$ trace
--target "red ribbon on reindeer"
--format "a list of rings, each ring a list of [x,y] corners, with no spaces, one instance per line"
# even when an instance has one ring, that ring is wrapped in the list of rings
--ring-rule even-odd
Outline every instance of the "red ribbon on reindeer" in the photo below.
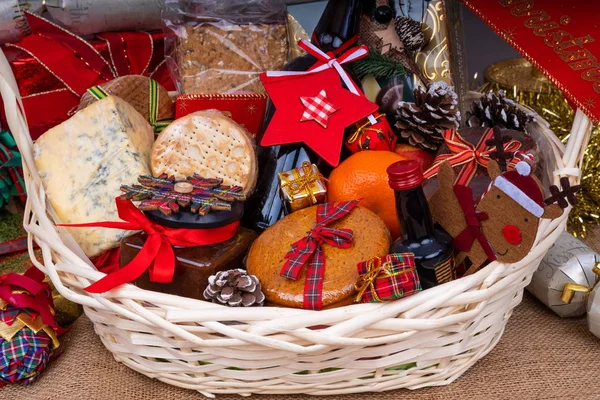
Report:
[[[492,128],[485,131],[478,143],[474,145],[465,140],[456,130],[444,130],[443,135],[444,139],[449,149],[450,153],[437,155],[432,166],[424,173],[424,177],[428,179],[438,174],[440,166],[447,161],[452,167],[463,166],[454,183],[467,186],[475,174],[479,165],[487,169],[488,164],[491,159],[491,155],[495,150],[494,146],[489,146],[485,143],[495,135]],[[521,145],[519,141],[513,139],[503,145],[504,152],[508,152],[513,153],[520,149]],[[521,160],[514,156],[508,164],[512,169]]]
[[[460,234],[455,237],[453,242],[455,247],[459,250],[467,253],[471,248],[476,239],[479,242],[489,260],[493,261],[497,259],[494,251],[489,242],[482,232],[481,222],[490,218],[486,212],[477,212],[473,200],[472,189],[466,186],[460,185],[454,185],[453,190],[463,212],[467,226]]]
[[[303,299],[303,309],[322,310],[322,293],[326,262],[325,255],[321,246],[325,243],[338,248],[348,248],[352,247],[353,231],[347,228],[335,229],[326,226],[342,218],[351,212],[361,200],[355,200],[336,204],[330,203],[318,205],[316,219],[316,224],[305,237],[292,244],[291,249],[286,255],[286,261],[279,275],[297,281],[305,265],[307,268]]]

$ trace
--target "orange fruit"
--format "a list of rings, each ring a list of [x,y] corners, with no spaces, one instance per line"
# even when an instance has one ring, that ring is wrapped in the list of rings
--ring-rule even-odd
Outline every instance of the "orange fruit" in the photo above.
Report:
[[[400,231],[395,204],[394,191],[389,187],[387,169],[390,165],[398,161],[404,160],[407,158],[390,151],[372,151],[368,150],[355,153],[343,162],[331,172],[328,185],[328,200],[332,202],[342,202],[357,199],[362,199],[359,205],[369,209],[380,217],[389,229],[394,240],[400,235]]]

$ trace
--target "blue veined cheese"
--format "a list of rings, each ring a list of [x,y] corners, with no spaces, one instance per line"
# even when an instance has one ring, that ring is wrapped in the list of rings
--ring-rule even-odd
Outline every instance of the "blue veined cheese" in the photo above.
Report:
[[[109,221],[119,221],[116,208],[115,198],[121,194],[120,185],[136,183],[138,175],[150,175],[150,157],[154,136],[153,130],[145,118],[128,103],[117,97],[109,96],[76,113],[73,117],[43,134],[34,145],[35,162],[43,183],[48,198],[61,223],[79,223]],[[107,250],[118,246],[122,238],[132,233],[118,229],[100,228],[68,228],[71,235],[89,257],[97,256]]]

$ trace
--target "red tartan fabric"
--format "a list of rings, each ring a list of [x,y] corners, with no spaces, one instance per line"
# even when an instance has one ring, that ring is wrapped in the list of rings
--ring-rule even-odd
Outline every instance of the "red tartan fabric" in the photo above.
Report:
[[[308,121],[313,120],[325,128],[327,127],[327,123],[329,116],[339,109],[327,100],[326,90],[321,90],[317,96],[311,97],[299,97],[304,106],[305,110],[301,117],[301,121]]]
[[[357,265],[358,271],[361,278],[358,298],[362,302],[380,302],[392,300],[408,296],[422,290],[418,275],[415,270],[414,255],[411,253],[398,253],[375,258],[367,261],[362,262]]]
[[[348,202],[335,204],[331,203],[320,204],[317,209],[316,225],[307,236],[294,243],[286,256],[286,261],[281,270],[281,276],[294,280],[298,279],[304,266],[307,265],[306,277],[304,290],[303,309],[322,310],[322,293],[325,270],[325,256],[321,247],[323,243],[340,248],[348,248],[352,246],[353,230],[343,228],[339,229],[327,228],[328,225],[346,216],[361,200],[354,200]]]

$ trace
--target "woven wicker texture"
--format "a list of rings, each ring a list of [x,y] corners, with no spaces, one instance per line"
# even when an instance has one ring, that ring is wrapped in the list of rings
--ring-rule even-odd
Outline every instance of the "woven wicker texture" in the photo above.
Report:
[[[17,107],[17,86],[6,59],[0,56],[0,87],[10,128],[22,153],[29,196],[26,211],[25,229],[41,248],[43,260],[33,260],[36,266],[48,274],[57,289],[66,298],[84,305],[87,316],[93,321],[96,333],[118,361],[144,374],[170,384],[198,391],[208,396],[219,394],[341,394],[443,385],[451,383],[494,348],[498,342],[514,307],[520,303],[524,287],[549,247],[564,229],[567,216],[541,222],[534,248],[521,262],[508,265],[495,262],[472,275],[419,293],[404,299],[384,304],[360,304],[320,312],[270,307],[245,309],[229,308],[205,302],[145,291],[128,284],[102,295],[90,295],[81,289],[104,276],[94,268],[62,228],[55,227],[56,218],[45,200],[45,195],[33,162],[32,147],[24,117]],[[578,181],[579,167],[591,130],[591,122],[578,110],[568,145],[564,147],[546,127],[544,135],[550,145],[547,157],[555,158],[558,170],[555,182],[560,175],[571,175],[573,184]],[[408,370],[399,367],[412,364]]]
[[[326,399],[361,400],[492,399],[531,399],[600,398],[600,385],[596,378],[596,369],[600,362],[600,340],[588,332],[585,318],[562,320],[529,294],[525,294],[524,302],[516,308],[503,337],[497,347],[453,384],[445,387],[427,388],[415,391],[402,390],[380,393],[332,396]],[[53,362],[37,383],[27,388],[12,386],[1,390],[7,399],[22,399],[34,400],[65,399],[109,400],[116,399],[139,400],[197,400],[201,398],[197,393],[168,385],[145,377],[114,361],[113,357],[104,347],[94,332],[92,323],[84,316],[79,319],[74,328],[63,340],[65,352],[60,358]],[[309,400],[315,397],[299,395],[273,395],[255,397],[264,400]],[[217,400],[240,400],[238,395],[220,395]]]

